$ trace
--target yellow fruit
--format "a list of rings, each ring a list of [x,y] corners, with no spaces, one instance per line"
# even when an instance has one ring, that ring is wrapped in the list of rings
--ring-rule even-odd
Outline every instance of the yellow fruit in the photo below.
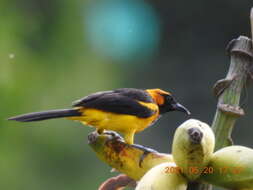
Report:
[[[153,150],[144,147],[140,148],[135,145],[130,145],[123,142],[122,138],[115,133],[111,132],[100,134],[94,132],[89,135],[89,144],[96,153],[98,157],[112,167],[121,172],[125,174],[131,178],[135,180],[139,180],[148,170],[157,165],[161,163],[168,162],[173,162],[172,155],[159,153]]]
[[[195,180],[204,170],[209,161],[214,149],[215,142],[215,138],[213,133],[211,129],[207,124],[195,119],[189,119],[178,127],[176,131],[174,136],[172,148],[172,152],[173,158],[178,167],[182,170],[183,174],[191,181]]]
[[[154,167],[147,172],[142,178],[139,182],[135,190],[186,190],[187,188],[187,180],[178,172],[177,168],[179,168],[174,164],[176,163],[163,163]]]
[[[221,149],[214,153],[212,157],[208,166],[214,173],[207,173],[202,175],[200,179],[206,182],[219,186],[235,190],[240,190],[244,189],[253,190],[253,149],[241,146],[230,146]]]

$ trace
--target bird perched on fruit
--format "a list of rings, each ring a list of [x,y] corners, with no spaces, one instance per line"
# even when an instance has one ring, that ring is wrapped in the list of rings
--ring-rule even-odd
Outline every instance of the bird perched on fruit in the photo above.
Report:
[[[83,124],[95,127],[100,134],[105,130],[110,130],[122,133],[127,144],[134,144],[134,134],[139,132],[151,125],[162,115],[167,112],[174,111],[180,111],[189,115],[190,113],[185,107],[178,103],[176,101],[170,93],[159,89],[148,89],[144,90],[131,88],[122,88],[119,89],[94,93],[74,102],[73,104],[73,108],[67,109],[52,110],[41,112],[30,113],[9,118],[9,120],[13,120],[23,122],[29,122],[57,118],[65,118],[82,122]]]

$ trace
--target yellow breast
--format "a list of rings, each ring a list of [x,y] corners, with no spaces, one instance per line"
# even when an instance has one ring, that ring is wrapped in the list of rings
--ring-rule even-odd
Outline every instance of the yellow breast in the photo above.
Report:
[[[102,129],[111,130],[118,132],[124,133],[130,131],[140,132],[149,126],[157,119],[159,115],[158,111],[156,111],[156,113],[150,117],[146,118],[140,118],[133,115],[119,114],[107,112],[95,109],[89,109],[91,108],[86,109],[84,108],[80,111],[82,111],[83,115],[78,117],[73,117],[70,119],[80,121],[85,124],[88,125],[92,126],[98,129]]]

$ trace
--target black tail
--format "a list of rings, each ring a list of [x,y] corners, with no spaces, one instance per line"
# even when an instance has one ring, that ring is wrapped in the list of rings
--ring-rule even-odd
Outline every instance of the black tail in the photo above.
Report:
[[[21,115],[9,118],[7,119],[9,120],[13,120],[23,122],[27,122],[38,121],[50,119],[66,117],[81,116],[82,114],[78,110],[74,109],[60,109],[58,110],[53,110],[41,112],[28,113],[28,114]]]

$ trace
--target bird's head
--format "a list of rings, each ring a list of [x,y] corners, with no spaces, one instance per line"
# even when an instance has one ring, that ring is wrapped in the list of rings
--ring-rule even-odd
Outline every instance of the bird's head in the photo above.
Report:
[[[158,106],[159,108],[160,114],[163,114],[172,111],[178,111],[186,113],[188,115],[190,115],[190,111],[182,105],[176,101],[176,100],[171,94],[171,93],[164,91],[160,89],[147,89],[146,91],[150,94],[155,102]]]

